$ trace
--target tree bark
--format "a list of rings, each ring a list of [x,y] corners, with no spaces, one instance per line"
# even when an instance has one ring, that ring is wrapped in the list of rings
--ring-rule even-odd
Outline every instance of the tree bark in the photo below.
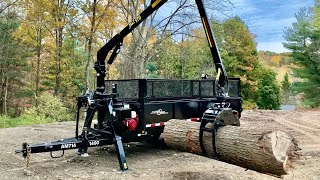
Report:
[[[97,0],[94,0],[92,6],[92,14],[91,25],[89,34],[88,45],[88,54],[86,63],[85,78],[85,82],[86,88],[89,88],[90,70],[90,64],[92,57],[92,50],[93,36],[95,32],[96,26],[96,14]]]
[[[56,0],[53,14],[52,14],[55,21],[55,26],[56,24],[55,31],[55,44],[56,48],[55,57],[56,63],[55,76],[55,80],[54,95],[58,96],[60,93],[61,85],[62,79],[61,81],[62,65],[62,55],[64,36],[64,32],[67,15],[68,8],[70,1],[60,0]]]
[[[292,161],[299,157],[297,152],[299,149],[296,141],[292,136],[285,132],[281,131],[266,131],[266,129],[260,130],[257,128],[252,128],[249,126],[242,126],[238,127],[234,126],[225,126],[218,129],[215,142],[217,151],[219,156],[219,160],[246,168],[269,174],[280,175],[286,174],[290,167]],[[200,122],[190,122],[183,120],[171,120],[165,124],[164,132],[162,135],[166,144],[172,148],[197,154],[203,155],[200,145],[199,134]],[[212,134],[208,132],[204,132],[203,140],[204,148],[208,155],[206,156],[217,158],[214,153],[212,143]]]
[[[37,30],[37,56],[36,73],[36,77],[35,94],[35,103],[37,109],[39,105],[39,92],[40,76],[40,68],[41,60],[42,44],[42,29],[41,24],[40,26]],[[38,109],[37,110],[38,112]]]
[[[62,58],[62,54],[63,38],[63,27],[59,27],[56,31],[56,45],[57,49],[56,60],[56,66],[55,81],[56,81],[54,94],[57,96],[60,92],[61,78],[61,74],[62,70],[61,67],[62,61],[61,63]],[[61,22],[61,20],[57,21],[60,22]]]
[[[5,76],[5,80],[4,84],[5,82],[4,88],[4,92],[3,107],[3,111],[4,115],[7,115],[7,106],[8,92],[8,78],[9,77]]]

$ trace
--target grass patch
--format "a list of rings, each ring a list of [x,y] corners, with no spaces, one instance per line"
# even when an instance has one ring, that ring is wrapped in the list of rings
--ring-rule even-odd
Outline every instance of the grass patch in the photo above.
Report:
[[[7,116],[1,116],[0,114],[0,128],[4,128],[13,127],[24,125],[45,124],[49,123],[65,121],[69,121],[74,119],[72,115],[69,111],[64,105],[61,99],[58,97],[48,94],[45,93],[40,96],[39,101],[39,106],[37,111],[35,107],[30,108],[19,117],[14,118]]]
[[[7,116],[0,116],[0,128],[6,128],[19,126],[26,125],[43,124],[51,123],[55,121],[49,118],[39,116],[35,116],[27,114],[24,115],[20,116],[21,117],[14,118]]]

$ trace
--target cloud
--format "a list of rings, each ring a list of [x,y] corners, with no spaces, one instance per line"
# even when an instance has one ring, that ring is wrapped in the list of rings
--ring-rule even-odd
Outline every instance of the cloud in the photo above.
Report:
[[[251,25],[251,27],[249,27],[252,33],[257,35],[256,41],[267,41],[284,40],[283,37],[283,31],[285,27],[289,27],[295,20],[295,18],[293,17],[280,19],[272,18],[267,18],[261,17],[263,18],[258,18],[255,24]]]
[[[281,42],[284,42],[283,35],[283,31],[285,27],[290,27],[293,22],[295,21],[294,14],[302,7],[312,6],[314,2],[313,0],[250,0],[235,0],[235,10],[230,14],[231,16],[238,15],[244,20],[252,33],[256,35],[256,39],[255,39],[258,43],[258,47],[261,50],[266,50],[279,52],[284,51],[288,51],[282,46]]]
[[[272,42],[258,42],[257,49],[258,51],[262,50],[263,51],[270,51],[279,53],[284,52],[291,52],[288,49],[284,48],[281,41],[274,41]]]

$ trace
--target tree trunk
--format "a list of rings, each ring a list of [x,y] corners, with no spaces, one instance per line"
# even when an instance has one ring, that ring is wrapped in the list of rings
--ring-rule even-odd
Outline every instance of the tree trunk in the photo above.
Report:
[[[247,126],[235,127],[237,126],[225,126],[218,129],[215,142],[216,142],[216,148],[219,155],[218,159],[223,161],[250,169],[265,173],[280,175],[286,174],[289,168],[290,162],[298,157],[297,150],[299,149],[296,141],[292,136],[285,132],[279,131],[271,131],[261,130]],[[190,122],[183,120],[171,120],[165,124],[164,132],[162,135],[166,144],[170,147],[176,149],[202,155],[203,154],[200,146],[199,137],[199,132],[200,122]],[[215,157],[212,144],[212,134],[208,132],[205,132],[203,138],[204,148],[209,157]]]
[[[4,79],[4,74],[2,70],[1,69],[0,80],[0,114],[3,114],[3,95],[4,93],[3,94],[4,90],[4,81],[3,83]]]
[[[85,82],[86,88],[89,88],[90,70],[90,64],[92,56],[92,50],[93,36],[95,32],[96,26],[96,14],[97,0],[94,0],[92,5],[93,7],[92,11],[92,15],[90,31],[89,33],[90,33],[88,41],[88,53],[86,65],[85,76]]]
[[[4,92],[3,107],[3,112],[6,116],[7,114],[7,105],[8,91],[8,78],[6,75],[5,78]]]
[[[55,57],[56,63],[55,80],[54,95],[58,96],[60,93],[61,85],[62,79],[61,81],[62,65],[62,52],[64,36],[64,29],[65,27],[66,19],[68,8],[69,1],[65,2],[65,0],[57,0],[55,4],[53,16],[55,20],[56,25],[55,30],[56,52]]]
[[[56,81],[54,94],[57,95],[55,96],[59,95],[60,91],[61,77],[61,65],[62,55],[63,37],[63,27],[59,27],[56,31],[56,45],[57,49],[56,60],[56,69],[55,79]],[[57,21],[60,22],[61,22],[61,20]]]
[[[37,37],[37,56],[36,73],[36,77],[35,94],[35,102],[36,108],[38,108],[39,102],[38,97],[39,99],[39,91],[40,75],[40,67],[41,59],[42,43],[42,27],[39,27]],[[37,110],[38,112],[38,109]]]

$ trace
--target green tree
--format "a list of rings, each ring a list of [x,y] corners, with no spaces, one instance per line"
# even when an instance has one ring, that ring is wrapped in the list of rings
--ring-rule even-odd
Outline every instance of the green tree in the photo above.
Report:
[[[159,77],[158,72],[158,68],[156,63],[154,62],[150,62],[146,64],[146,72],[147,70],[146,75],[146,77],[149,78],[157,78]]]
[[[60,96],[64,97],[64,102],[66,106],[70,108],[74,106],[75,104],[74,103],[75,97],[79,95],[84,88],[85,86],[84,76],[82,72],[86,71],[85,70],[85,63],[84,58],[85,60],[86,54],[84,48],[81,43],[77,38],[78,37],[73,37],[69,34],[67,34],[65,38],[63,48],[64,46],[62,53],[64,55],[62,59],[62,62],[64,62],[63,71],[63,77],[61,81]]]
[[[284,104],[288,103],[290,94],[290,88],[291,84],[289,80],[289,76],[288,73],[286,73],[282,82],[281,82],[282,98],[282,103],[284,103]]]
[[[174,42],[172,38],[167,38],[160,43],[156,50],[157,54],[152,61],[156,62],[156,65],[158,69],[158,73],[160,77],[165,78],[181,78],[181,64],[179,54],[180,56],[180,50],[178,45]]]
[[[0,114],[11,115],[18,115],[20,114],[19,110],[24,103],[23,102],[22,98],[29,95],[26,81],[28,77],[26,76],[29,70],[29,67],[26,60],[25,56],[28,48],[21,45],[15,39],[12,34],[18,28],[19,24],[17,14],[16,12],[12,11],[9,8],[3,12],[3,17],[0,17],[0,84],[1,82],[0,91]]]
[[[40,1],[34,0],[21,0],[19,4],[20,8],[24,9],[25,16],[23,21],[20,22],[19,27],[14,34],[15,38],[22,44],[29,47],[30,54],[29,55],[31,68],[32,70],[30,73],[30,83],[29,81],[30,88],[34,90],[35,98],[35,106],[37,107],[39,102],[38,98],[40,94],[41,80],[40,82],[42,76],[45,62],[43,64],[44,56],[44,51],[46,48],[46,37],[48,36],[49,32],[47,28],[45,23],[48,18],[45,14],[46,10],[46,5],[49,2],[45,0]]]
[[[318,30],[320,30],[320,0],[315,0],[314,15],[313,23],[314,27]]]
[[[258,95],[257,104],[260,110],[261,109],[280,109],[280,88],[278,84],[277,83],[276,77],[276,73],[273,71],[269,69],[263,69],[259,79],[258,86]]]
[[[293,23],[291,27],[285,29],[284,34],[285,41],[284,46],[292,51],[292,62],[297,66],[293,70],[295,76],[303,80],[296,90],[299,92],[304,92],[305,94],[304,100],[307,106],[312,107],[316,107],[320,105],[320,62],[319,52],[320,44],[320,29],[318,29],[312,21],[319,16],[313,12],[314,9],[302,8],[299,12],[295,14],[296,22]]]
[[[254,35],[250,33],[249,29],[242,20],[238,17],[234,17],[227,20],[222,24],[224,34],[223,35],[223,42],[222,57],[227,71],[230,76],[240,77],[242,82],[242,95],[245,102],[250,105],[254,105],[257,97],[258,81],[258,76],[260,69],[260,65],[258,59],[256,48],[256,44],[254,41]]]

